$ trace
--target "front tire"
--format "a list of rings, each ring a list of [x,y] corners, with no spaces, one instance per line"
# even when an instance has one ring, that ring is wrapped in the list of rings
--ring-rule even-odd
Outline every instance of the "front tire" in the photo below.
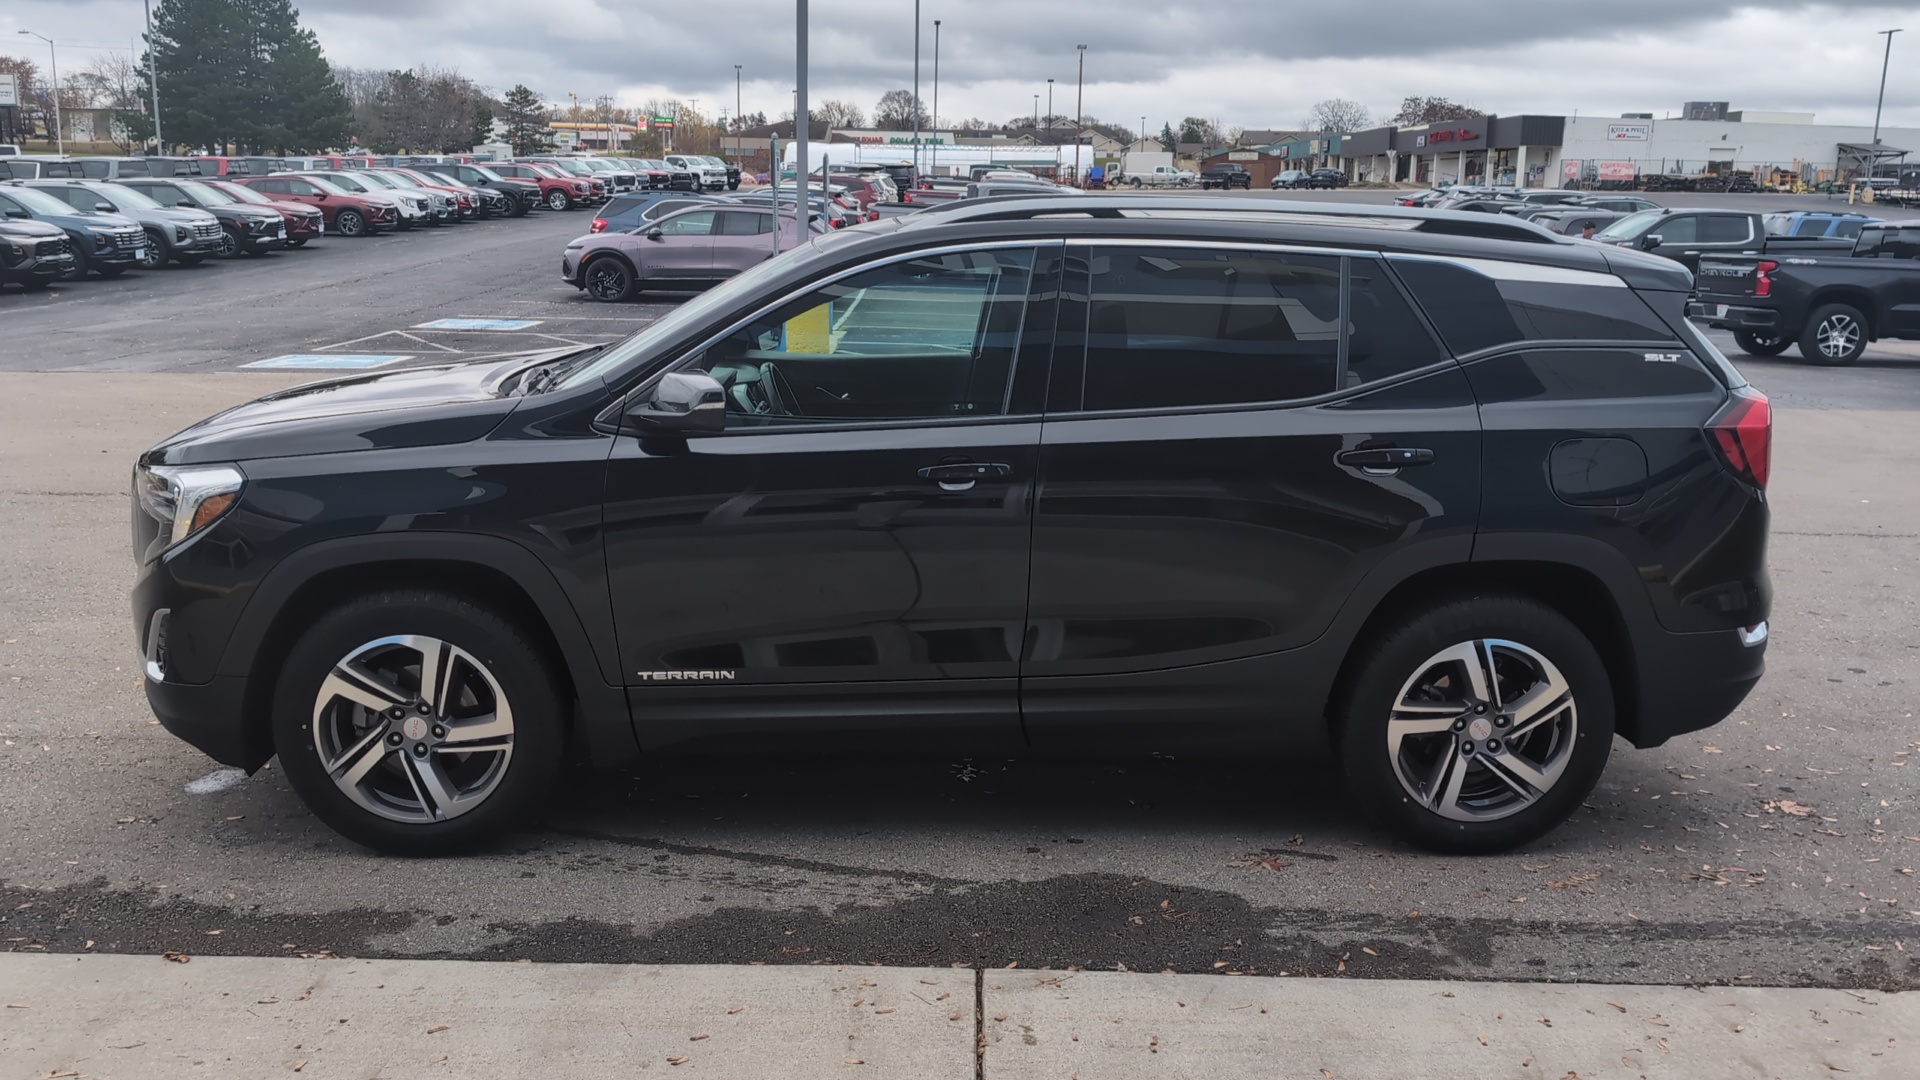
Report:
[[[1816,309],[1811,315],[1797,343],[1803,358],[1826,366],[1843,366],[1853,364],[1863,354],[1867,344],[1867,327],[1860,310],[1844,304],[1829,304]]]
[[[223,228],[220,240],[213,251],[214,256],[224,259],[232,259],[242,253],[243,248],[240,239],[231,228]]]
[[[588,263],[583,272],[584,289],[588,295],[596,301],[612,303],[623,302],[629,299],[634,292],[635,282],[633,273],[616,257],[603,256]]]
[[[531,204],[529,197],[511,196],[509,200],[509,206],[506,216],[513,218],[520,218],[525,216],[530,212]]]
[[[1537,601],[1515,596],[1475,595],[1431,606],[1367,643],[1335,713],[1335,740],[1355,796],[1391,830],[1422,848],[1467,855],[1503,852],[1538,838],[1562,823],[1581,805],[1603,770],[1611,749],[1615,715],[1611,681],[1595,646],[1566,617]]]
[[[1792,339],[1782,336],[1763,336],[1750,331],[1736,331],[1733,335],[1738,348],[1746,354],[1764,357],[1772,357],[1780,354],[1793,344]]]
[[[549,208],[556,211],[562,211],[570,209],[572,205],[572,199],[567,193],[555,188],[546,195],[546,203]]]
[[[158,233],[150,231],[147,235],[147,241],[141,262],[142,270],[158,270],[164,268],[172,258],[165,241]]]
[[[385,853],[436,856],[470,850],[528,822],[551,787],[564,757],[566,697],[545,654],[517,624],[462,596],[425,590],[390,590],[352,600],[319,618],[288,652],[275,689],[272,722],[275,745],[289,781],[317,817],[346,838]]]
[[[350,238],[365,235],[367,231],[366,219],[359,211],[350,209],[342,209],[337,213],[334,224],[334,228],[339,235]]]

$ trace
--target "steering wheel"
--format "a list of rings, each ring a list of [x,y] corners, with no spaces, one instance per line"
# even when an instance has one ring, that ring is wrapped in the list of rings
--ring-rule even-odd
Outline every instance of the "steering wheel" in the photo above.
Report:
[[[801,416],[805,414],[798,408],[798,398],[787,379],[772,362],[761,364],[759,385],[767,401],[769,414],[780,416]]]

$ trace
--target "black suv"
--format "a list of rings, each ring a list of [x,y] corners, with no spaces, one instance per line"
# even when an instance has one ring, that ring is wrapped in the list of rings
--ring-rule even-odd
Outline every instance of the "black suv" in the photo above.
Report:
[[[1452,851],[1498,851],[1540,836],[1577,810],[1604,767],[1615,735],[1644,748],[1722,720],[1760,679],[1767,636],[1770,406],[1684,317],[1690,275],[1669,260],[1573,240],[1495,216],[1322,203],[1303,211],[1259,199],[1076,195],[981,202],[817,237],[702,294],[613,345],[347,377],[277,393],[202,421],[141,455],[134,471],[135,621],[150,704],[167,728],[222,762],[254,770],[278,752],[288,779],[320,818],[348,837],[391,852],[453,851],[527,822],[570,751],[605,765],[670,748],[963,747],[975,752],[1228,749],[1245,754],[1330,730],[1358,801],[1414,842]]]

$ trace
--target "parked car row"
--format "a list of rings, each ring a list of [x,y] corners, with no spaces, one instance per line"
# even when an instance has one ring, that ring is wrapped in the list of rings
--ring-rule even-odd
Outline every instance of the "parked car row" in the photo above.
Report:
[[[1276,175],[1270,183],[1270,188],[1275,190],[1290,189],[1331,189],[1348,186],[1349,179],[1343,171],[1337,168],[1323,167],[1309,171],[1299,170],[1286,170]]]

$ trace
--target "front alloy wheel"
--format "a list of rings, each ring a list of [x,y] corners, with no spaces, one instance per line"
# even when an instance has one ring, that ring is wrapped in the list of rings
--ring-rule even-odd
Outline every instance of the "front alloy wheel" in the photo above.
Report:
[[[157,270],[166,266],[172,258],[163,238],[156,233],[149,232],[141,259],[141,267],[145,270]]]
[[[365,218],[360,212],[350,209],[342,209],[337,213],[334,224],[336,231],[341,235],[347,237],[357,237],[363,235],[367,231]]]
[[[554,189],[548,193],[546,201],[549,208],[558,211],[570,209],[571,200],[567,193],[558,189]]]
[[[213,253],[220,258],[228,259],[233,258],[239,254],[241,250],[239,241],[232,230],[223,228],[219,239],[213,249]]]

